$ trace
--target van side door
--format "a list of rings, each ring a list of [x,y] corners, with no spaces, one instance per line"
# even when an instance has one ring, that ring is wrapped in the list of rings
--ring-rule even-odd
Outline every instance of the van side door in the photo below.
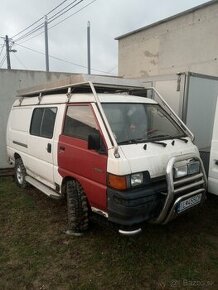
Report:
[[[63,130],[62,134],[60,135],[58,147],[58,160],[59,172],[62,177],[71,177],[77,180],[82,186],[85,192],[91,206],[102,210],[106,210],[106,182],[107,160],[107,153],[106,146],[104,142],[104,138],[94,112],[91,104],[69,104],[67,107]],[[100,134],[102,142],[102,150],[97,151],[88,149],[88,138],[90,134]]]
[[[28,148],[28,158],[26,166],[27,168],[27,173],[38,180],[50,187],[54,188],[54,158],[53,154],[54,150],[54,140],[53,138],[55,122],[58,109],[56,106],[41,106],[33,109],[32,116],[29,133]]]

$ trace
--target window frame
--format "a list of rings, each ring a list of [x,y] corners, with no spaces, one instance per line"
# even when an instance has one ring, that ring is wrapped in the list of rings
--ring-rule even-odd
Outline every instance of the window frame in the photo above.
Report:
[[[37,107],[33,109],[31,119],[29,130],[29,134],[32,136],[40,137],[41,138],[52,139],[54,135],[54,131],[56,120],[57,113],[58,111],[58,107],[53,106],[51,107]],[[46,109],[56,109],[54,124],[53,128],[52,135],[51,137],[48,137],[41,135],[42,127],[43,122]],[[41,117],[40,126],[40,131],[39,129],[40,134],[39,135],[35,134],[32,134],[31,131],[33,123],[34,113],[34,112],[39,109],[43,110],[42,119]]]
[[[64,120],[62,130],[62,135],[67,137],[82,141],[87,142],[88,142],[88,139],[76,137],[77,136],[72,136],[65,133],[64,132],[67,116],[68,108],[73,107],[80,106],[80,107],[84,106],[85,107],[89,107],[93,115],[97,129],[96,129],[100,134],[101,136],[101,130],[99,124],[99,123],[96,116],[92,106],[91,103],[71,103],[66,106],[66,108],[64,116]]]

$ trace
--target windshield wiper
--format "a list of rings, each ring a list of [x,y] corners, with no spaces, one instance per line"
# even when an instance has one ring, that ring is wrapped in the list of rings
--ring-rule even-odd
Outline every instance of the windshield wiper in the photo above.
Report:
[[[145,142],[147,143],[151,143],[159,145],[165,147],[168,145],[164,142],[154,140],[150,140],[143,138],[139,138],[137,139],[131,139],[119,142],[118,145],[132,144],[145,143]],[[147,146],[144,146],[144,149],[146,149],[145,147]]]
[[[186,143],[188,143],[188,140],[184,138],[186,137],[173,136],[165,134],[166,135],[162,134],[158,134],[160,135],[156,135],[152,137],[151,138],[151,139],[156,138],[164,138],[173,139],[177,139],[182,141]]]
[[[168,146],[167,145],[167,143],[159,141],[151,140],[147,140],[146,143],[151,143],[163,146],[164,147]]]
[[[163,143],[165,148],[166,146],[164,145],[168,145],[166,143],[154,140],[149,140],[146,138],[135,138],[133,139],[126,140],[124,141],[118,142],[118,145],[132,144],[145,143],[145,142],[147,143],[148,142],[162,145],[163,147]]]
[[[172,139],[177,139],[183,141],[184,143],[188,143],[188,140],[183,137],[175,137]]]
[[[118,142],[118,145],[133,144],[142,143],[145,141],[142,139],[128,139],[130,140],[126,140],[124,141]]]
[[[166,134],[157,134],[159,135],[155,135],[149,138],[149,140],[152,139],[150,140],[154,139],[159,138],[164,138],[173,139],[174,137],[170,135]]]
[[[165,147],[168,145],[164,142],[156,141],[152,140],[154,141],[148,140],[150,141],[146,141],[146,143],[143,148],[144,148],[145,151],[147,148],[147,143],[151,143],[155,144]]]

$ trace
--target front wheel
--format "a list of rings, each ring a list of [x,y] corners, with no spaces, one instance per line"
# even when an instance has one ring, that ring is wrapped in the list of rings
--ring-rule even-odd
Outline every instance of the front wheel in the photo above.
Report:
[[[26,174],[26,170],[23,163],[21,158],[17,158],[15,162],[15,180],[17,185],[22,188],[26,188],[27,187],[27,183],[25,179]]]
[[[81,233],[87,230],[89,225],[89,212],[87,199],[82,187],[78,182],[74,180],[71,180],[67,182],[66,189],[67,197],[68,219],[68,233],[77,234]]]

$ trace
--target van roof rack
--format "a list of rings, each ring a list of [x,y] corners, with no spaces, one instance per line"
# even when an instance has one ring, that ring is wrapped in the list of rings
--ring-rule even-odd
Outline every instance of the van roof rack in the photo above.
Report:
[[[93,75],[79,74],[77,75],[73,75],[65,79],[40,85],[25,89],[19,90],[17,92],[17,98],[26,97],[32,97],[37,96],[41,93],[41,96],[45,94],[76,93],[92,92],[91,86],[91,82],[95,88],[96,92],[101,93],[110,93],[127,92],[130,94],[136,93],[141,94],[145,97],[145,88],[142,81],[138,80],[130,79],[125,79],[121,77],[116,77]]]

